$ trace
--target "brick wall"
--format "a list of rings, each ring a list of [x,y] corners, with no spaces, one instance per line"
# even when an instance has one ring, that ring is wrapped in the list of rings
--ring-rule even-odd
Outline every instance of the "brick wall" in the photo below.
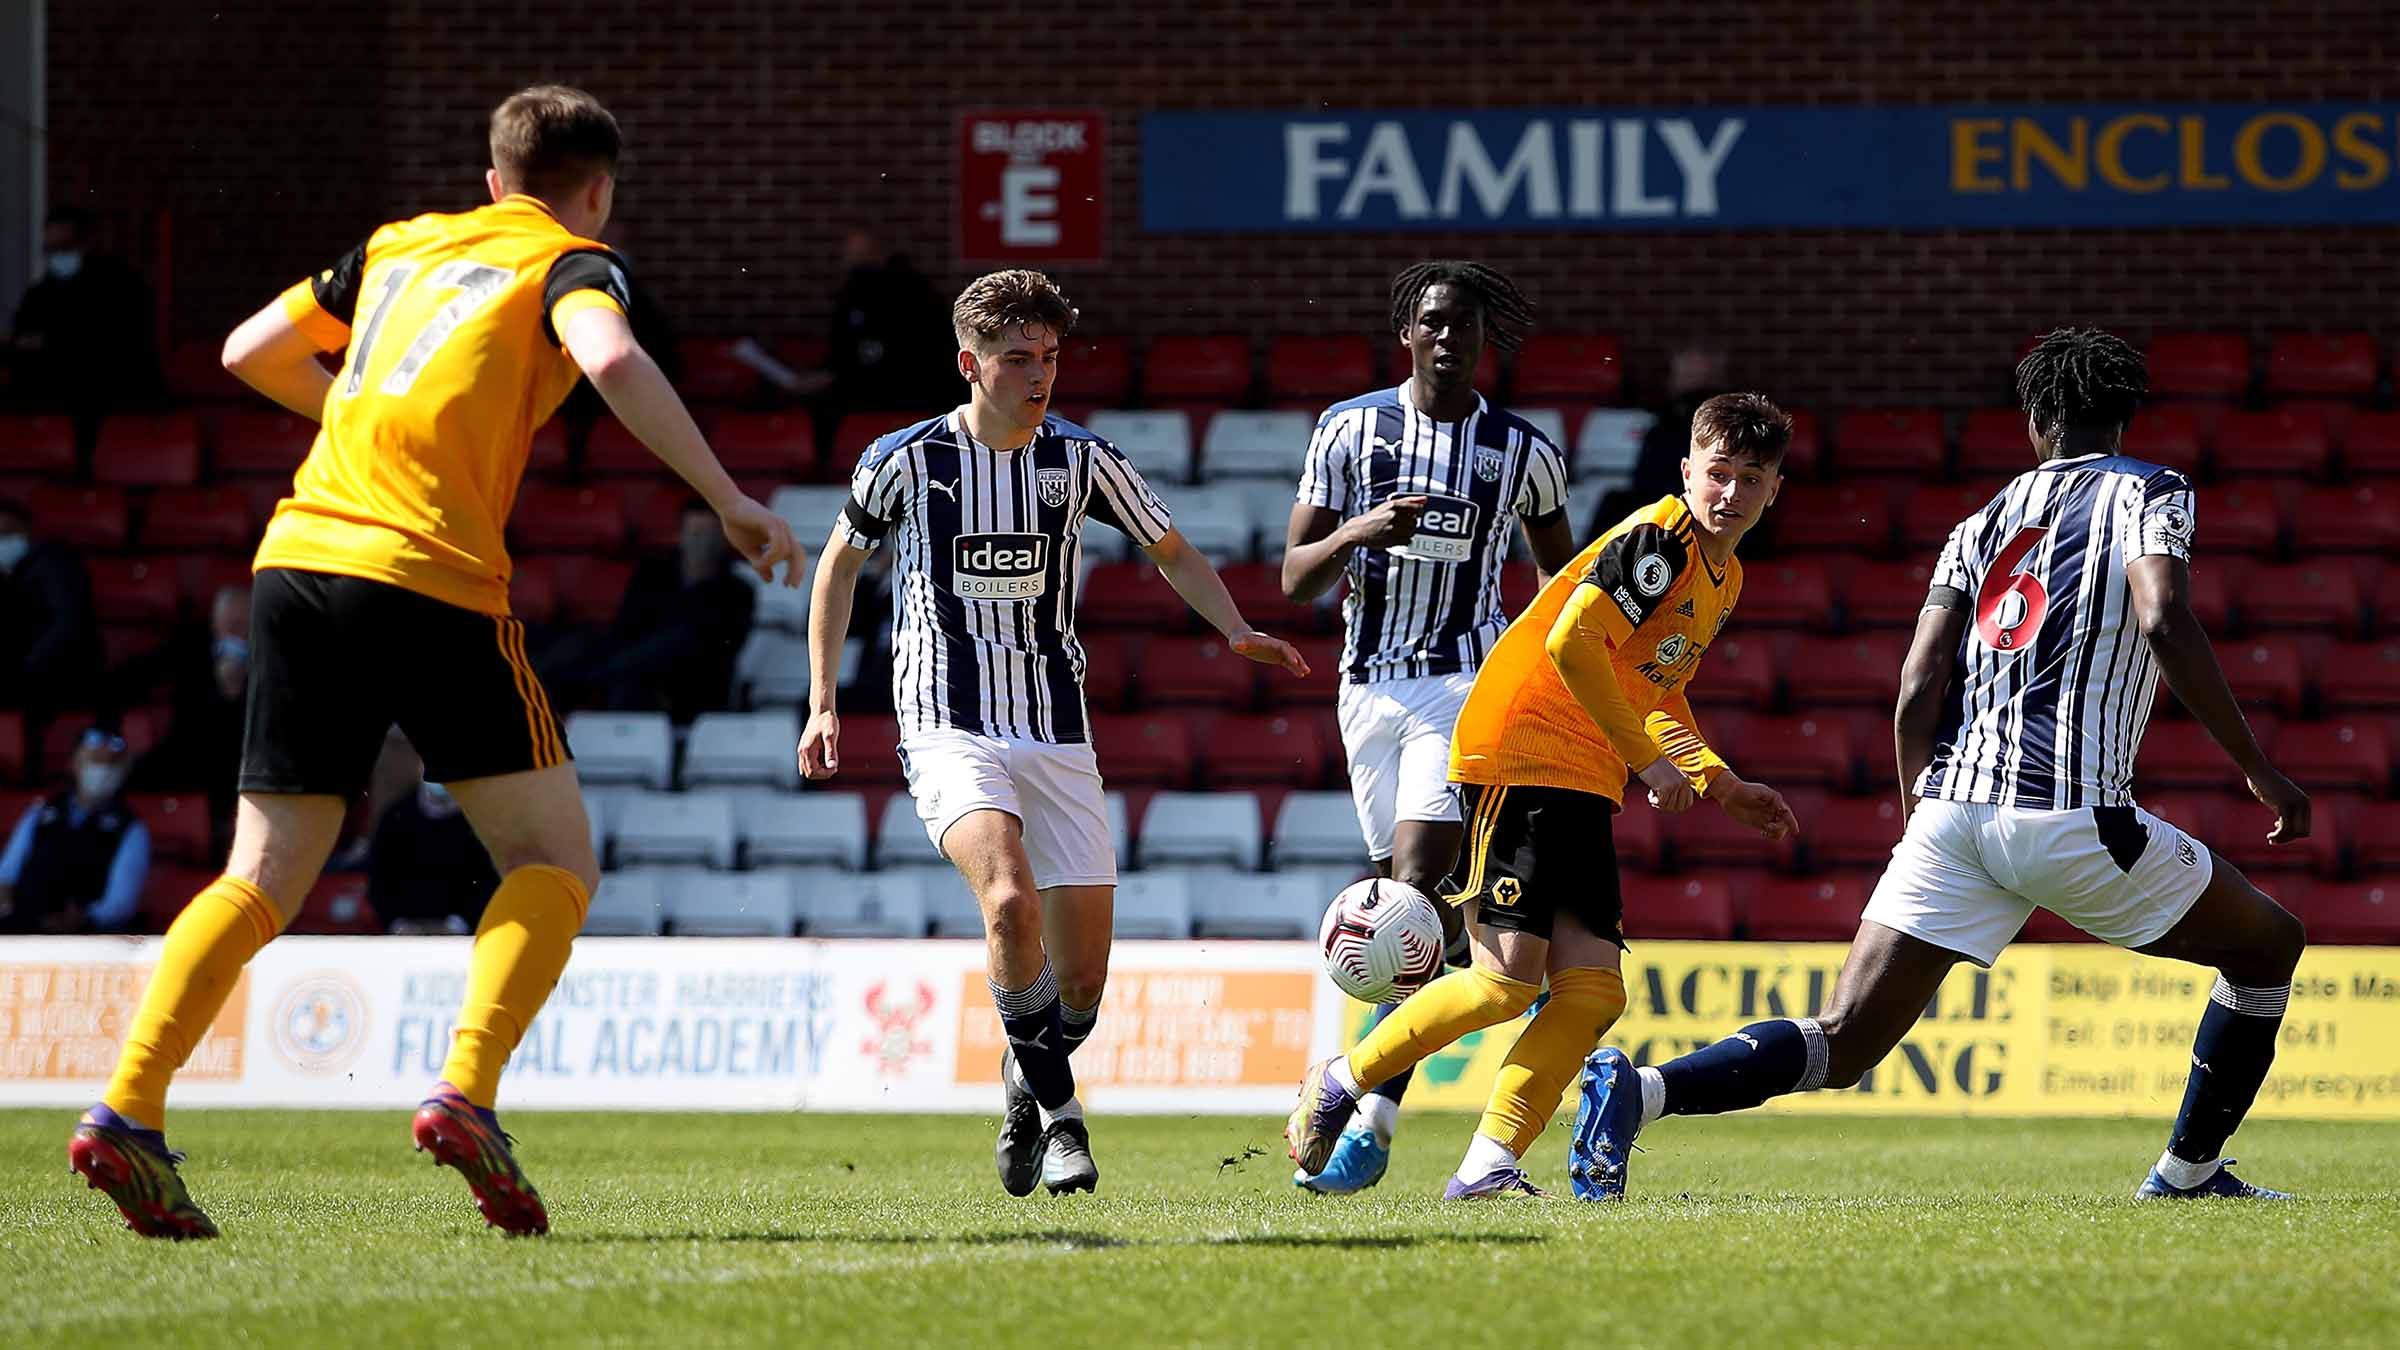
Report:
[[[1110,262],[1062,272],[1094,332],[1374,331],[1391,269],[1427,253],[1474,253],[1515,272],[1556,328],[1617,330],[1630,340],[1637,379],[1677,340],[1710,336],[1734,351],[1737,371],[1796,402],[1989,401],[2023,336],[2069,319],[2145,334],[2154,327],[2366,328],[2391,341],[2400,261],[2389,229],[1971,233],[1767,232],[1654,235],[1146,238],[1136,231],[1137,116],[1150,107],[1456,106],[1593,103],[2376,99],[2400,86],[2400,16],[2377,3],[1936,6],[1893,0],[1811,3],[1399,5],[1338,0],[1194,0],[1157,16],[1119,5],[784,4],[755,0],[665,5],[607,0],[394,0],[376,25],[365,6],[250,2],[231,18],[118,0],[52,5],[53,188],[174,206],[179,328],[210,333],[383,218],[479,200],[484,110],[515,85],[550,76],[584,83],[618,110],[635,152],[619,198],[639,270],[689,331],[810,332],[820,325],[841,230],[864,222],[951,286],[951,160],[956,110],[973,105],[1101,105],[1111,110]]]

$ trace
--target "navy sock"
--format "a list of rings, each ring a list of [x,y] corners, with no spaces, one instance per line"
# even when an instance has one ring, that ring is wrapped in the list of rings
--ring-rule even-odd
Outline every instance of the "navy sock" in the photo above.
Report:
[[[1750,1024],[1734,1035],[1658,1067],[1665,1086],[1662,1114],[1708,1115],[1753,1108],[1774,1097],[1822,1087],[1827,1075],[1827,1051],[1824,1035],[1815,1019],[1777,1019]]]
[[[1414,1065],[1370,1090],[1367,1095],[1382,1097],[1397,1105],[1403,1100],[1408,1087],[1413,1078]],[[1366,1030],[1370,1031],[1388,1017],[1400,1004],[1396,1003],[1378,1005],[1371,1014]]]
[[[2214,1160],[2249,1110],[2273,1060],[2279,1028],[2289,997],[2289,984],[2260,987],[2236,986],[2220,976],[2199,1025],[2193,1048],[2193,1065],[2168,1149],[2175,1158],[2196,1164]]]
[[[1056,980],[1047,962],[1032,985],[1021,991],[1003,990],[995,980],[990,986],[1005,1034],[1028,1087],[1043,1110],[1055,1110],[1066,1105],[1075,1095],[1074,1079],[1068,1061]]]
[[[1059,1005],[1062,1042],[1066,1054],[1071,1057],[1090,1036],[1096,1025],[1099,1003],[1096,999],[1089,1008],[1078,1009],[1066,1004],[1062,1000]]]

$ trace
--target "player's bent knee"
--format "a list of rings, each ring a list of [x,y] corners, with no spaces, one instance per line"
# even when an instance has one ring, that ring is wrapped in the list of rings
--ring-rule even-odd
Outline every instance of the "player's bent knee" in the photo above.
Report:
[[[1002,883],[977,897],[991,939],[1006,949],[1039,942],[1043,931],[1043,917],[1038,895],[1030,889]]]
[[[1062,1002],[1068,1006],[1076,1008],[1089,1008],[1100,1002],[1105,992],[1106,972],[1104,965],[1094,968],[1079,962],[1070,962],[1066,968],[1054,969]]]

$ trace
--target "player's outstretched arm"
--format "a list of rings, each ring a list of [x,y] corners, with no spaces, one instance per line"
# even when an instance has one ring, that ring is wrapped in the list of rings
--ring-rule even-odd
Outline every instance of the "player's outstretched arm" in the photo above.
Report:
[[[2160,553],[2138,557],[2126,566],[2134,617],[2170,688],[2240,768],[2253,795],[2278,816],[2269,837],[2270,843],[2290,843],[2309,836],[2312,807],[2306,793],[2275,768],[2259,746],[2223,674],[2204,629],[2189,605],[2189,567],[2182,559]]]
[[[1254,630],[1247,623],[1208,558],[1190,545],[1179,529],[1171,528],[1144,552],[1191,608],[1224,635],[1232,650],[1250,660],[1282,667],[1303,678],[1310,672],[1306,661],[1292,644]]]
[[[836,705],[842,647],[848,630],[858,576],[869,554],[846,540],[838,523],[822,549],[812,582],[808,636],[811,671],[810,713],[798,749],[800,771],[810,779],[830,779],[838,770],[839,726]]]
[[[325,398],[333,378],[318,359],[323,349],[288,316],[280,297],[245,320],[228,337],[220,354],[224,369],[289,411],[313,421],[322,421]]]
[[[1969,615],[1966,594],[1948,586],[1934,586],[1929,593],[1901,671],[1900,694],[1895,710],[1895,747],[1901,787],[1901,812],[1906,820],[1915,804],[1914,785],[1933,757],[1943,697],[1956,674],[1958,648]]]

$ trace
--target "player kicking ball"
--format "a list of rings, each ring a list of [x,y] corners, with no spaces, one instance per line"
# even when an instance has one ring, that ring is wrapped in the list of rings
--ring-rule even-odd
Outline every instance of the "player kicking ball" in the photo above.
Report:
[[[213,1237],[218,1229],[190,1197],[164,1141],[166,1091],[254,955],[298,914],[395,722],[461,806],[503,878],[479,922],[451,1053],[412,1124],[415,1144],[464,1176],[487,1222],[513,1235],[547,1233],[548,1215],[493,1112],[502,1068],[559,978],[599,877],[571,754],[509,610],[505,525],[537,428],[587,375],[621,421],[711,504],[735,548],[769,578],[778,563],[795,586],[801,559],[783,522],[732,484],[668,382],[631,336],[623,262],[595,241],[610,213],[621,136],[613,116],[587,93],[542,85],[508,98],[490,119],[489,207],[395,222],[243,323],[225,343],[225,364],[251,386],[322,428],[256,554],[249,683],[235,836],[225,874],[199,893],[174,920],[106,1091],[72,1132],[70,1162],[144,1237]],[[343,369],[328,378],[317,356],[347,348]]]
[[[1514,351],[1531,321],[1531,305],[1506,276],[1478,262],[1433,261],[1405,268],[1392,282],[1391,324],[1411,358],[1412,375],[1403,385],[1337,404],[1319,418],[1288,526],[1281,580],[1287,596],[1312,601],[1340,579],[1348,580],[1339,720],[1357,815],[1376,872],[1434,896],[1456,860],[1462,836],[1460,803],[1447,775],[1451,733],[1481,665],[1506,627],[1499,582],[1511,531],[1521,527],[1545,579],[1571,564],[1576,551],[1567,509],[1565,459],[1533,425],[1485,402],[1472,381],[1488,342]],[[1375,1185],[1387,1169],[1400,1101],[1412,1075],[1404,1070],[1366,1095],[1323,1171],[1295,1173],[1295,1184],[1318,1193],[1347,1194]],[[1442,913],[1462,965],[1465,933],[1454,908]]]
[[[1682,468],[1685,490],[1630,515],[1575,558],[1507,629],[1480,671],[1454,731],[1449,770],[1468,807],[1464,849],[1445,898],[1474,910],[1474,964],[1416,992],[1351,1051],[1310,1068],[1285,1132],[1302,1171],[1321,1171],[1361,1095],[1462,1037],[1524,1014],[1548,981],[1549,999],[1514,1043],[1446,1199],[1546,1194],[1530,1182],[1522,1161],[1559,1105],[1584,1058],[1623,1011],[1621,900],[1612,825],[1631,776],[1660,811],[1682,812],[1703,796],[1770,839],[1797,828],[1780,793],[1738,778],[1704,740],[1683,691],[1738,600],[1743,580],[1735,549],[1777,495],[1791,419],[1760,394],[1727,394],[1700,406]]]
[[[1013,1195],[1094,1190],[1099,1177],[1069,1059],[1095,1028],[1109,963],[1116,861],[1082,688],[1085,655],[1074,627],[1084,522],[1100,521],[1131,537],[1187,602],[1244,658],[1307,675],[1307,664],[1291,645],[1250,629],[1208,559],[1189,544],[1135,468],[1108,442],[1047,412],[1061,345],[1077,314],[1047,276],[1013,269],[974,280],[953,306],[958,371],[972,389],[965,406],[878,439],[864,454],[815,574],[810,622],[811,714],[797,753],[804,774],[820,781],[838,772],[837,669],[861,565],[888,538],[894,548],[894,693],[906,779],[929,836],[975,894],[986,928],[989,984],[1009,1046],[1000,1065],[1005,1111],[995,1154],[1003,1188]]]
[[[2252,794],[2275,814],[2272,844],[2307,837],[2311,802],[2258,747],[2189,602],[2189,559],[2196,521],[2192,486],[2181,473],[2120,454],[2121,433],[2147,391],[2143,359],[2125,342],[2096,330],[2059,330],[2043,338],[2017,368],[2018,390],[2037,463],[1949,535],[1906,661],[1894,728],[1908,827],[1869,903],[1827,1007],[1814,1018],[1768,1020],[1660,1067],[1636,1067],[1614,1048],[1591,1057],[1570,1152],[1575,1193],[1600,1200],[1622,1196],[1632,1141],[1657,1117],[1743,1110],[1788,1093],[1853,1086],[1901,1041],[1959,959],[1989,967],[2038,906],[2121,948],[2215,967],[2220,974],[2198,1024],[2187,1087],[2167,1148],[2135,1192],[2137,1198],[2289,1199],[2234,1177],[2220,1151],[2246,1114],[2269,1069],[2304,935],[2301,923],[2208,848],[2134,802],[2131,769],[2160,675],[2241,770]]]

